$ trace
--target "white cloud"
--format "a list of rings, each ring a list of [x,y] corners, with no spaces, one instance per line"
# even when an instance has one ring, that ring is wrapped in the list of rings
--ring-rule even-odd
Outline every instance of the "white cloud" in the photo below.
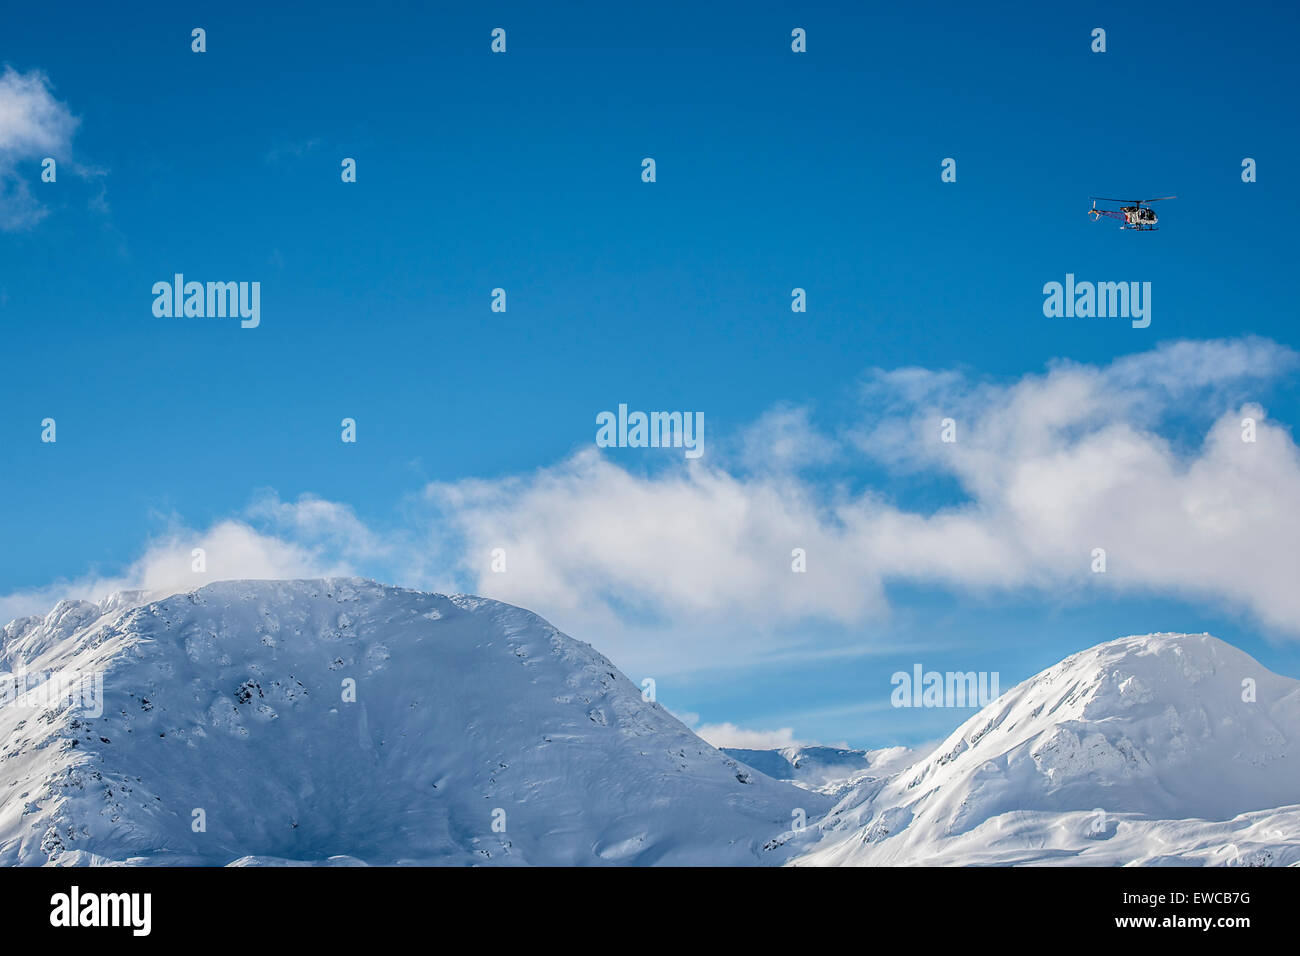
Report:
[[[750,470],[797,471],[834,460],[838,443],[811,425],[809,408],[780,405],[763,414],[758,420],[744,430],[741,436],[741,463]]]
[[[505,591],[524,605],[576,611],[600,605],[674,617],[739,615],[747,620],[756,614],[786,619],[808,616],[842,620],[857,619],[882,599],[877,587],[863,586],[851,528],[840,524],[842,506],[820,504],[815,489],[790,477],[743,478],[698,462],[657,476],[638,476],[603,458],[594,448],[581,451],[567,461],[524,478],[431,485],[426,491],[445,521],[463,537],[465,570],[483,591]],[[818,573],[792,575],[791,550],[803,546],[814,558]],[[506,552],[507,573],[491,572],[489,556],[496,547]]]
[[[777,749],[795,746],[802,746],[806,743],[796,739],[792,728],[785,727],[774,730],[747,730],[728,722],[708,724],[695,728],[695,733],[713,746],[719,748],[734,748],[760,750]]]
[[[1295,353],[1266,341],[1247,340],[1171,344],[1100,367],[1063,363],[1008,385],[972,383],[961,375],[912,369],[874,376],[861,416],[874,424],[855,435],[859,451],[890,468],[951,475],[965,496],[943,507],[905,508],[869,491],[850,494],[784,473],[691,462],[650,475],[636,475],[590,449],[532,475],[499,481],[431,485],[426,493],[463,541],[464,568],[478,591],[572,620],[660,615],[666,622],[733,636],[818,619],[853,625],[886,611],[886,586],[894,580],[978,592],[1032,588],[1054,593],[1100,589],[1180,595],[1247,608],[1277,630],[1300,635],[1300,551],[1300,456],[1290,432],[1243,398],[1297,364]],[[1198,421],[1200,442],[1186,448],[1160,434],[1170,419]],[[487,556],[496,547],[507,553],[508,573],[491,573]],[[1091,552],[1099,546],[1108,552],[1108,573],[1091,573]],[[958,442],[939,441],[942,417],[957,419]],[[791,573],[791,549],[806,549],[808,573]],[[1241,442],[1241,419],[1257,418],[1258,441]]]
[[[39,180],[40,161],[49,155],[61,164],[69,156],[72,138],[79,122],[70,112],[67,106],[53,97],[48,79],[39,71],[20,73],[7,66],[0,78],[0,229],[17,230],[31,227],[45,215],[45,210],[32,192],[29,182]]]
[[[771,416],[783,460],[836,448],[835,467],[848,472],[867,466],[949,478],[962,492],[950,500],[890,500],[877,491],[825,485],[798,470],[753,460],[754,441],[739,441],[737,458],[671,462],[653,473],[634,473],[592,448],[526,476],[429,485],[422,498],[431,511],[407,516],[401,529],[380,533],[345,505],[307,496],[293,503],[261,497],[242,515],[200,534],[185,530],[168,533],[122,575],[96,577],[0,599],[0,610],[47,610],[55,596],[105,593],[115,587],[188,588],[212,579],[362,573],[409,586],[475,592],[528,607],[653,676],[706,661],[734,664],[803,648],[817,654],[835,651],[806,637],[818,622],[855,630],[889,612],[889,585],[900,581],[984,596],[1026,591],[1050,598],[1106,598],[1116,593],[1176,596],[1248,610],[1278,634],[1300,636],[1300,453],[1290,432],[1251,400],[1262,386],[1296,368],[1297,354],[1270,342],[1244,340],[1166,345],[1101,367],[1064,363],[1011,383],[976,382],[961,374],[913,369],[870,376],[856,426],[844,440],[817,437],[805,413],[779,409]],[[189,571],[191,547],[208,549],[208,576],[200,581]],[[942,417],[957,420],[957,443],[939,441]],[[1106,548],[1108,573],[1091,573],[1091,551]],[[1257,419],[1257,442],[1241,441],[1241,419]],[[807,573],[791,572],[793,548],[806,549]],[[490,569],[495,548],[505,549],[506,573]]]
[[[349,506],[307,494],[292,502],[284,502],[272,492],[259,496],[246,511],[246,517],[264,524],[279,534],[317,552],[334,554],[351,562],[375,561],[392,557],[397,543],[396,539],[386,539],[370,529]]]
[[[45,613],[61,599],[97,600],[119,591],[141,590],[150,600],[185,592],[215,581],[238,579],[287,579],[356,574],[356,570],[348,562],[276,536],[260,532],[240,521],[226,520],[200,533],[177,527],[150,543],[144,554],[121,573],[109,575],[88,574],[80,578],[0,596],[0,620],[8,621],[21,616]],[[193,550],[203,549],[206,567],[202,572],[195,572]]]

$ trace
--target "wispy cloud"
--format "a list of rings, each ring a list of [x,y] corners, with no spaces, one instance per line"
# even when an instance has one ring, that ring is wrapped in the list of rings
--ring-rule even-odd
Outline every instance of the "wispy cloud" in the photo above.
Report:
[[[118,573],[102,574],[90,572],[77,579],[58,581],[43,587],[14,592],[0,597],[0,618],[6,621],[14,617],[45,612],[61,598],[97,600],[120,590],[141,590],[152,599],[187,591],[215,581],[238,579],[286,579],[375,573],[375,564],[393,557],[401,537],[382,538],[365,526],[348,506],[307,495],[294,502],[284,502],[272,493],[263,493],[238,516],[216,522],[206,530],[191,529],[175,518],[168,520],[165,530],[153,537],[140,557]],[[404,555],[410,545],[400,547]]]
[[[266,163],[274,163],[287,159],[300,158],[318,147],[322,141],[317,136],[308,139],[282,142],[271,147],[264,156]]]
[[[39,179],[39,161],[48,156],[60,163],[70,159],[71,142],[79,122],[66,105],[55,98],[47,77],[40,70],[20,73],[6,66],[0,77],[0,229],[15,231],[30,228],[45,216],[46,209],[33,193],[30,183]]]

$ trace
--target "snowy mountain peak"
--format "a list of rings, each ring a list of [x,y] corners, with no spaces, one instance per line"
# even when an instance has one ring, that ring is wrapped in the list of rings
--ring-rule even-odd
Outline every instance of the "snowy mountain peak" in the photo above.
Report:
[[[812,852],[813,860],[904,862],[913,852],[934,860],[945,845],[987,848],[1001,830],[1030,831],[1044,840],[1030,818],[1080,814],[1086,827],[1113,834],[1117,814],[1154,820],[1201,818],[1220,822],[1244,813],[1300,803],[1300,682],[1273,674],[1248,655],[1210,635],[1154,634],[1117,639],[1074,655],[1012,688],[964,723],[931,753],[883,784],[874,780],[847,794],[824,823],[825,843]],[[1016,838],[1011,839],[1010,854],[1021,852]]]
[[[757,775],[696,737],[588,645],[573,640],[528,611],[478,597],[419,593],[356,579],[222,582],[153,602],[128,593],[98,603],[62,602],[44,616],[13,621],[3,632],[6,669],[47,681],[55,674],[94,675],[103,682],[100,698],[37,707],[34,692],[0,706],[0,864],[136,861],[214,864],[267,860],[472,863],[705,862],[753,863],[775,861],[761,846],[788,827],[796,808],[814,818],[830,800]]]

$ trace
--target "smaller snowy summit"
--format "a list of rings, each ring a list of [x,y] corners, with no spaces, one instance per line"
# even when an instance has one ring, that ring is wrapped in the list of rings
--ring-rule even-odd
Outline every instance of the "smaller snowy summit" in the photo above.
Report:
[[[1300,682],[1273,674],[1248,655],[1210,635],[1154,634],[1115,640],[1074,655],[1014,687],[970,718],[928,756],[911,764],[886,781],[872,780],[849,790],[816,830],[799,835],[803,864],[1171,863],[1288,864],[1300,861]]]

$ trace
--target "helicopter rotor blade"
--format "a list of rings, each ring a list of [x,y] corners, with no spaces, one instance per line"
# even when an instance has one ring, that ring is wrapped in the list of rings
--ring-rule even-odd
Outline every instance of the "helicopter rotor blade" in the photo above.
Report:
[[[1148,199],[1120,199],[1104,197],[1088,197],[1094,201],[1102,201],[1124,203],[1138,205],[1151,202],[1179,198],[1176,196],[1167,196],[1165,197],[1159,197]]]

